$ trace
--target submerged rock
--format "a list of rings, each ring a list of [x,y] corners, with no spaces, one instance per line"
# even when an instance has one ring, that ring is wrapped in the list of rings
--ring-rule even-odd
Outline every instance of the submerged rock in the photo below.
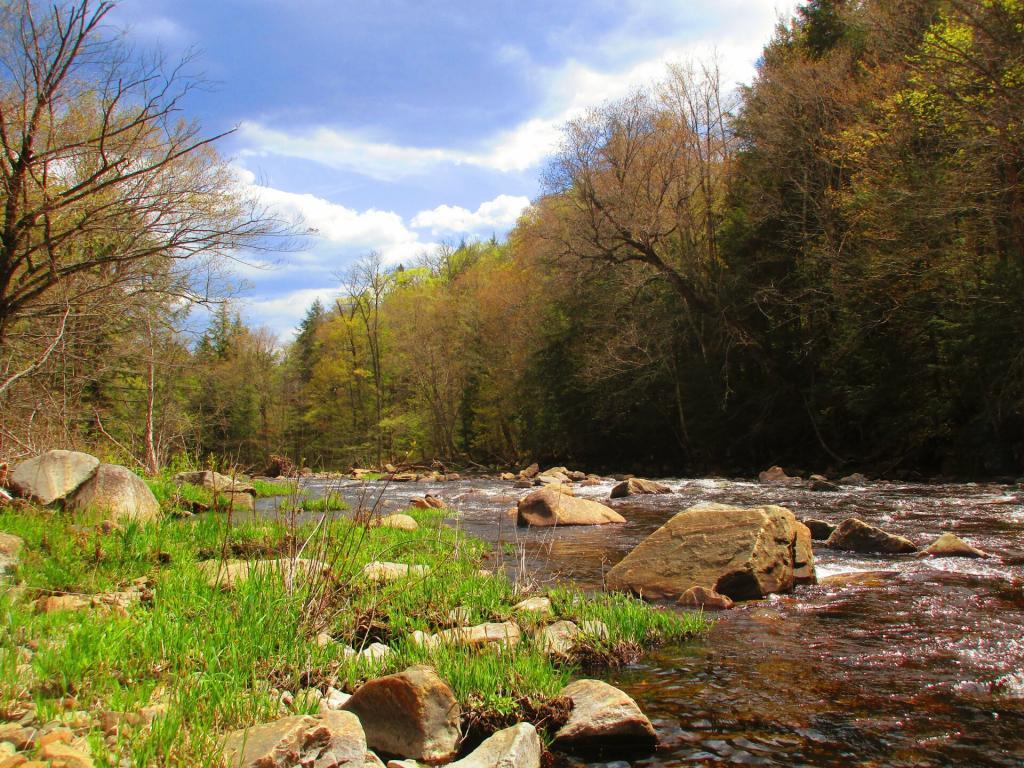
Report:
[[[626,522],[625,518],[610,508],[595,501],[568,496],[550,488],[545,488],[525,496],[518,504],[518,524],[522,526],[595,525]]]
[[[101,463],[88,480],[81,484],[68,500],[67,504],[70,509],[77,510],[91,509],[109,516],[114,520],[136,520],[142,522],[147,522],[159,519],[161,512],[159,504],[149,487],[140,477],[126,467]]]
[[[733,607],[734,601],[727,596],[720,594],[711,588],[700,586],[694,586],[684,592],[677,602],[681,606],[697,608],[708,610],[727,610]]]
[[[672,492],[671,488],[663,484],[654,481],[638,478],[630,478],[614,486],[610,493],[610,498],[620,498],[632,495],[659,494],[664,494]]]
[[[470,755],[449,765],[448,768],[539,768],[541,759],[542,747],[540,738],[534,726],[524,722],[497,732],[480,744]]]
[[[353,714],[342,711],[328,711],[318,717],[310,716],[294,716],[236,731],[229,735],[225,743],[224,756],[226,764],[234,768],[289,768],[298,765],[320,768],[363,768],[367,749],[366,739],[359,719]]]
[[[18,464],[10,474],[9,485],[21,496],[43,505],[47,505],[64,498],[90,478],[100,465],[99,459],[86,453],[63,450],[51,450]]]
[[[988,558],[989,554],[968,544],[952,533],[947,532],[942,534],[939,538],[923,550],[923,554],[934,557],[955,557],[978,558]]]
[[[878,527],[866,523],[857,518],[849,518],[839,523],[824,545],[833,549],[869,554],[905,554],[918,552],[917,546],[907,538],[889,533]]]
[[[705,587],[736,600],[757,599],[771,593],[790,591],[798,581],[814,581],[814,566],[809,531],[799,523],[788,509],[771,505],[752,508],[741,508],[715,504],[698,506],[679,513],[643,541],[606,575],[609,588],[630,591],[651,598],[679,599],[691,587]]]
[[[345,703],[344,710],[355,714],[362,724],[369,748],[382,754],[411,758],[431,764],[445,763],[456,756],[460,737],[461,710],[450,688],[440,679],[432,668],[425,666],[414,666],[400,673],[377,678],[366,683]]]
[[[605,750],[652,749],[656,746],[657,737],[651,722],[628,695],[603,681],[585,679],[576,681],[563,688],[559,695],[573,700],[573,708],[566,724],[556,732],[553,744],[554,748],[576,752],[597,752]]]

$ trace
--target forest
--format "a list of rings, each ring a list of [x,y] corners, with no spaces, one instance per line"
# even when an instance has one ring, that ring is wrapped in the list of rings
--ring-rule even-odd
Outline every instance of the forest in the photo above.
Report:
[[[1021,0],[809,0],[766,43],[754,81],[735,90],[712,61],[675,63],[658,82],[568,123],[535,199],[506,239],[448,244],[409,263],[389,264],[374,252],[339,270],[336,300],[310,306],[292,340],[244,324],[231,284],[231,259],[286,247],[296,228],[237,194],[217,141],[178,113],[191,84],[181,70],[130,58],[101,32],[106,3],[57,24],[30,24],[6,12],[0,92],[0,458],[10,460],[52,447],[88,449],[151,472],[188,463],[224,462],[260,472],[273,454],[322,470],[438,461],[452,467],[502,468],[536,460],[592,470],[681,476],[753,472],[774,463],[821,472],[865,471],[880,476],[1015,477],[1024,471],[1024,8]],[[212,308],[208,328],[193,334],[196,304]]]

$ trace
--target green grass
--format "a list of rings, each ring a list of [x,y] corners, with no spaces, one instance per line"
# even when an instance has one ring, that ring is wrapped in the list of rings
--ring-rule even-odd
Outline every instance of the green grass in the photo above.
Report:
[[[293,481],[270,481],[258,479],[254,479],[251,483],[255,489],[257,497],[296,496],[306,492],[302,489],[300,489],[297,482]]]
[[[283,510],[297,509],[307,512],[323,512],[347,510],[350,506],[339,493],[330,492],[323,497],[300,499],[290,498],[280,501],[278,509]]]
[[[225,732],[279,716],[279,699],[273,688],[297,693],[302,686],[332,684],[350,691],[367,679],[421,662],[433,664],[466,710],[466,727],[485,730],[526,717],[557,693],[579,670],[572,662],[548,659],[526,638],[514,651],[472,650],[448,645],[428,650],[409,642],[413,629],[435,632],[450,625],[449,613],[458,606],[468,609],[473,623],[512,619],[512,607],[524,597],[507,578],[478,573],[489,546],[446,527],[439,510],[408,510],[421,525],[415,532],[361,526],[345,518],[290,529],[282,523],[253,521],[230,525],[225,516],[209,515],[142,525],[133,522],[106,533],[86,516],[33,508],[25,512],[0,507],[0,530],[22,537],[26,544],[15,576],[25,587],[0,595],[0,715],[33,701],[41,717],[56,714],[62,697],[74,696],[85,711],[132,711],[159,702],[167,711],[149,729],[121,730],[118,743],[108,750],[98,728],[90,736],[98,766],[113,766],[126,757],[135,765],[216,765]],[[602,620],[609,626],[608,646],[624,642],[654,643],[691,637],[706,626],[699,617],[651,608],[628,596],[591,596],[561,588],[548,593],[562,618]],[[272,574],[260,573],[230,592],[209,586],[199,566],[201,560],[282,557],[299,550],[334,564],[331,580],[315,580],[290,591]],[[67,592],[91,594],[124,589],[143,576],[151,583],[152,600],[129,608],[126,615],[96,611],[36,614],[31,602],[39,596]],[[365,564],[378,559],[430,566],[429,575],[383,586],[370,585],[358,575]],[[395,652],[378,664],[343,658],[342,645],[361,646],[384,640]],[[325,630],[339,642],[321,649],[314,637]],[[519,616],[524,631],[536,628]]]

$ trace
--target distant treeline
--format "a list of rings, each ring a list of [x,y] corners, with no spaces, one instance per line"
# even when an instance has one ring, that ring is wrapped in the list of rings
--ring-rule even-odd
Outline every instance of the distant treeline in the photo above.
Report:
[[[282,351],[267,334],[247,328],[224,306],[198,345],[189,347],[173,332],[147,336],[165,346],[155,378],[130,365],[76,393],[81,412],[96,413],[76,428],[83,439],[98,439],[96,425],[129,451],[141,444],[140,407],[156,388],[163,460],[180,449],[229,457],[257,466],[272,452],[326,468],[434,458],[461,465],[510,465],[533,458],[584,468],[683,474],[749,472],[777,462],[795,468],[983,476],[1021,474],[1024,464],[1024,4],[1019,0],[813,0],[779,28],[766,47],[753,82],[736,93],[723,86],[713,62],[676,64],[661,83],[596,109],[565,127],[563,146],[545,173],[545,189],[504,242],[463,243],[395,269],[369,254],[346,273],[333,306],[312,305],[293,342]],[[133,345],[117,334],[141,332],[111,324],[108,348]]]

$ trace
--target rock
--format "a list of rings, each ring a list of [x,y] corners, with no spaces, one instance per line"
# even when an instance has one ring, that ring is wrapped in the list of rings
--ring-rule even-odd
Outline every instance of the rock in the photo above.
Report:
[[[360,720],[353,714],[342,711],[330,711],[319,716],[293,716],[234,732],[227,737],[224,750],[225,763],[233,768],[290,768],[297,765],[310,766],[317,768],[363,768],[367,746]]]
[[[255,495],[246,491],[219,492],[216,506],[221,510],[229,508],[235,511],[242,511],[251,512],[255,510]]]
[[[374,642],[358,653],[359,657],[374,662],[381,661],[393,653],[392,649],[388,646],[378,642]]]
[[[393,482],[416,482],[419,478],[418,474],[411,472],[405,472],[403,473],[398,473],[389,475],[388,479]]]
[[[423,498],[413,498],[410,503],[412,507],[422,509],[444,509],[446,506],[443,500],[431,494],[426,494]]]
[[[64,498],[92,476],[100,464],[98,458],[82,452],[62,450],[51,450],[17,465],[11,473],[8,481],[10,486],[21,496],[43,505],[47,505]]]
[[[654,481],[637,478],[630,478],[614,486],[611,491],[610,498],[621,498],[633,495],[659,494],[672,493],[671,488],[663,484]]]
[[[73,611],[84,610],[90,608],[92,604],[90,599],[80,595],[58,595],[56,596],[50,596],[37,599],[34,605],[36,613],[51,613],[59,611]]]
[[[895,571],[860,571],[835,574],[824,578],[819,581],[819,585],[829,586],[852,587],[856,586],[869,587],[883,587],[898,579],[899,573]]]
[[[934,557],[955,557],[978,558],[988,558],[989,554],[968,544],[952,533],[947,532],[942,534],[939,538],[923,550],[923,554]]]
[[[826,521],[818,519],[806,519],[801,522],[810,530],[813,541],[826,541],[835,529],[834,525]]]
[[[401,514],[391,514],[381,518],[379,522],[380,527],[390,528],[399,530],[410,531],[415,531],[419,527],[417,521],[409,515]]]
[[[630,697],[616,688],[602,681],[585,679],[575,681],[562,689],[558,696],[572,699],[573,707],[568,722],[556,732],[553,744],[555,748],[577,752],[590,752],[611,749],[618,750],[627,748],[652,749],[656,746],[657,737],[652,724]]]
[[[582,620],[579,625],[581,633],[584,637],[602,639],[608,639],[610,635],[607,625],[598,620]]]
[[[469,624],[472,619],[472,610],[467,606],[457,606],[449,611],[446,617],[448,624],[455,626],[464,626]]]
[[[794,558],[794,580],[796,584],[816,584],[816,579],[811,531],[808,527],[798,521],[793,520],[796,531],[793,554]]]
[[[842,484],[860,486],[866,485],[869,481],[862,473],[854,473],[843,477],[839,480]]]
[[[409,636],[409,641],[415,645],[427,648],[434,648],[441,644],[441,639],[436,635],[432,635],[420,630],[414,630]]]
[[[83,510],[90,509],[105,514],[115,521],[126,520],[136,520],[140,522],[150,522],[160,518],[161,510],[158,502],[146,483],[137,475],[126,467],[108,464],[100,464],[89,479],[82,483],[68,500],[68,507],[73,510]]]
[[[35,742],[38,749],[50,744],[59,743],[70,744],[74,738],[73,732],[69,728],[59,727],[39,735]]]
[[[760,483],[774,485],[793,485],[801,483],[800,478],[789,477],[780,466],[772,466],[772,467],[759,473],[758,479]]]
[[[332,687],[328,687],[325,694],[322,699],[322,703],[327,709],[334,710],[340,710],[351,697],[351,695],[338,690]]]
[[[576,645],[578,640],[583,634],[579,627],[572,621],[560,620],[546,627],[537,635],[536,642],[538,646],[543,652],[553,655],[567,656]]]
[[[517,603],[512,609],[514,613],[531,613],[543,616],[553,615],[554,611],[550,599],[546,597],[532,597]]]
[[[366,564],[362,570],[363,577],[374,583],[383,584],[411,577],[422,577],[429,573],[429,567],[421,565],[411,565],[400,563],[376,561]]]
[[[0,742],[8,742],[14,745],[18,750],[26,750],[32,748],[35,733],[35,729],[25,727],[13,722],[0,723]]]
[[[727,596],[721,594],[710,588],[702,586],[694,586],[685,591],[677,602],[681,606],[712,610],[727,610],[733,607],[734,601]]]
[[[840,487],[823,476],[819,474],[812,474],[809,478],[809,487],[811,491],[820,492],[836,492],[840,490]]]
[[[255,489],[252,485],[231,477],[209,470],[203,471],[177,473],[173,478],[176,483],[187,483],[202,487],[215,493],[247,493],[255,496]]]
[[[37,753],[37,759],[50,761],[51,768],[92,768],[93,764],[91,757],[80,750],[64,742],[52,742],[41,747]]]
[[[0,753],[0,768],[22,768],[28,764],[28,758],[21,754],[7,754],[7,755]]]
[[[456,756],[460,739],[461,710],[450,688],[440,679],[432,668],[425,666],[413,666],[400,673],[371,680],[360,687],[344,706],[344,710],[355,714],[362,723],[368,746],[376,752],[388,755],[409,757],[431,764],[446,763]]]
[[[460,760],[450,764],[448,768],[539,768],[541,759],[542,747],[540,738],[533,724],[524,722],[497,732],[481,743],[472,753]]]
[[[420,768],[420,764],[415,760],[389,760],[387,764],[387,768]]]
[[[204,574],[209,585],[230,591],[256,574],[264,578],[275,576],[282,578],[286,587],[290,589],[299,580],[330,572],[326,563],[301,558],[297,559],[282,558],[277,559],[250,561],[229,561],[224,563],[214,560],[199,563],[199,570]]]
[[[528,479],[521,478],[514,483],[514,488],[532,488],[533,484],[532,480]]]
[[[505,481],[513,481],[518,477],[513,473],[509,472],[505,472],[500,474],[500,480]]]
[[[918,548],[907,538],[887,533],[882,529],[864,522],[857,518],[848,518],[839,524],[824,544],[832,549],[869,554],[902,554],[918,552]]]
[[[522,526],[597,525],[626,522],[625,518],[610,508],[595,501],[567,496],[557,491],[546,488],[530,494],[518,502],[518,524]]]
[[[385,764],[373,751],[367,750],[364,757],[364,768],[386,768]]]
[[[495,644],[511,647],[517,645],[521,638],[521,632],[516,622],[504,622],[500,623],[486,623],[469,627],[459,627],[442,631],[434,636],[439,642],[472,647],[481,647],[486,645]]]
[[[694,507],[677,514],[640,544],[607,573],[606,582],[611,589],[626,590],[655,599],[678,599],[693,586],[708,587],[735,600],[757,599],[771,593],[790,591],[796,582],[795,571],[799,568],[804,579],[813,578],[813,554],[810,550],[810,535],[788,509],[771,505],[749,509],[713,504]]]
[[[22,539],[11,534],[0,532],[0,573],[13,569],[17,563],[24,544]]]
[[[519,477],[523,479],[532,479],[540,473],[540,468],[537,463],[533,463],[519,472]]]

